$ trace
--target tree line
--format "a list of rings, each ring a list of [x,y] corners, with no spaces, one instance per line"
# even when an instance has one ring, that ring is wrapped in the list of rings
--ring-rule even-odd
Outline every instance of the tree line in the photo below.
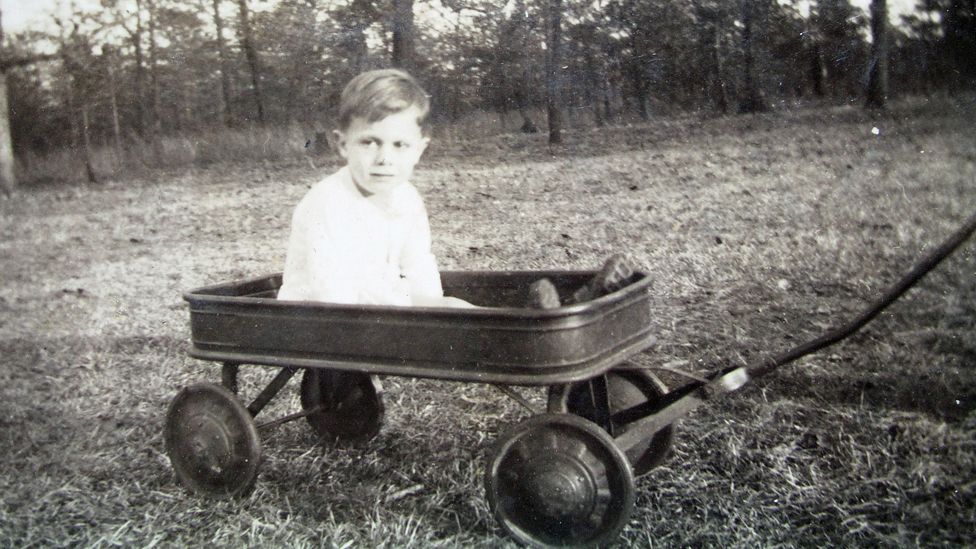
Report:
[[[102,0],[100,10],[51,17],[51,29],[6,36],[0,59],[29,59],[40,51],[55,52],[39,62],[4,65],[14,152],[47,151],[65,147],[111,146],[123,150],[129,143],[216,129],[291,124],[326,126],[344,83],[361,70],[396,65],[414,72],[432,94],[436,122],[457,121],[472,111],[519,112],[523,132],[539,131],[538,112],[545,112],[551,140],[558,140],[563,116],[602,126],[620,116],[650,117],[659,112],[703,110],[721,113],[756,111],[811,98],[883,104],[887,95],[969,87],[976,79],[976,0],[920,0],[914,12],[890,22],[885,0],[873,0],[869,14],[845,0],[281,0]]]

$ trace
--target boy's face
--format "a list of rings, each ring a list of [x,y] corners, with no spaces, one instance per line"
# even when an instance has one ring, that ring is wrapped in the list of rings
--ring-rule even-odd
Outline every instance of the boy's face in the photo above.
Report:
[[[354,181],[366,195],[386,193],[409,180],[418,161],[428,145],[429,139],[424,136],[417,122],[419,112],[415,106],[370,123],[362,118],[354,117],[345,131],[337,130],[335,134],[338,152],[346,161]]]

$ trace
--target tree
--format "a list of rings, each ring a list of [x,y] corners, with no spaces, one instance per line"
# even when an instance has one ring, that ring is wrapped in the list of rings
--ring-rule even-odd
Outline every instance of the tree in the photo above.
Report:
[[[500,21],[492,37],[494,43],[479,50],[476,55],[482,58],[484,66],[480,93],[487,106],[502,112],[515,108],[522,119],[521,132],[526,133],[535,133],[539,131],[529,112],[529,108],[542,102],[539,92],[545,86],[538,61],[543,55],[539,38],[536,33],[540,26],[539,15],[522,0],[515,0],[514,7],[509,16]]]
[[[198,130],[204,125],[219,125],[224,122],[222,93],[214,93],[218,88],[222,88],[222,71],[216,71],[215,67],[220,67],[219,53],[214,37],[207,28],[208,16],[206,0],[198,0],[197,7],[187,3],[158,0],[157,22],[159,61],[158,76],[162,85],[163,134]]]
[[[809,60],[809,46],[806,36],[808,22],[796,7],[796,3],[777,2],[765,4],[766,15],[764,25],[763,49],[769,56],[762,60],[763,73],[774,75],[774,79],[766,78],[765,83],[766,89],[775,89],[779,99],[784,100],[801,97],[812,84]]]
[[[162,132],[162,121],[161,88],[158,59],[158,52],[156,35],[158,16],[156,0],[146,0],[148,11],[149,51],[151,98],[151,113],[153,142],[156,146],[157,158],[159,154],[159,139]]]
[[[948,5],[947,0],[919,0],[914,13],[902,15],[902,25],[906,30],[905,42],[894,52],[893,59],[894,63],[890,68],[892,80],[916,92],[929,93],[935,88],[945,86],[954,70],[945,53],[945,38],[942,18]]]
[[[221,90],[223,119],[225,126],[231,126],[233,119],[233,115],[231,103],[230,76],[225,42],[223,34],[223,21],[220,12],[220,0],[212,0],[213,12],[213,19],[216,29],[216,35],[218,58],[218,68],[221,79]]]
[[[75,139],[81,142],[82,159],[84,163],[88,182],[96,184],[97,180],[92,160],[90,112],[95,108],[96,98],[101,85],[101,76],[96,69],[98,65],[93,51],[92,40],[90,36],[82,32],[79,24],[80,14],[73,13],[74,20],[70,22],[59,19],[55,20],[60,30],[60,55],[64,71],[67,77],[66,88],[66,101],[73,127],[77,128]]]
[[[336,7],[330,11],[330,17],[338,27],[337,32],[337,38],[333,45],[333,53],[336,57],[346,60],[342,81],[347,81],[367,68],[369,55],[366,33],[367,29],[380,18],[381,13],[373,0],[352,0],[348,5]]]
[[[460,117],[462,109],[467,103],[466,99],[478,88],[481,81],[479,69],[484,61],[481,55],[485,41],[490,40],[488,31],[489,25],[480,23],[498,20],[496,8],[484,0],[440,0],[440,4],[451,11],[454,23],[452,28],[432,42],[428,51],[431,58],[440,60],[439,66],[443,79],[442,92],[434,94],[435,107],[439,104],[444,106],[443,112],[456,122]]]
[[[144,19],[145,13],[143,0],[101,0],[105,21],[102,25],[107,29],[120,29],[127,39],[119,39],[126,43],[119,44],[119,63],[123,62],[124,50],[131,47],[132,53],[132,63],[131,86],[120,86],[120,91],[128,89],[130,94],[128,106],[133,111],[131,125],[139,136],[145,136],[150,125],[150,108],[147,104],[146,82],[147,82],[144,44],[145,38]],[[120,72],[120,80],[127,78]]]
[[[810,19],[820,41],[819,46],[822,53],[827,76],[826,80],[827,86],[833,94],[852,98],[861,95],[860,79],[866,64],[866,50],[861,31],[865,24],[865,20],[861,11],[850,4],[850,0],[818,0],[812,8]]]
[[[393,0],[392,42],[392,65],[408,70],[412,70],[415,64],[414,39],[414,25],[413,0]]]
[[[562,0],[549,0],[548,9],[547,42],[546,75],[547,97],[547,115],[549,131],[549,141],[550,145],[562,143],[561,131],[562,124],[559,106],[560,102],[560,79],[559,75],[561,64],[561,48]]]
[[[143,46],[143,34],[142,19],[143,15],[142,4],[142,0],[135,0],[136,9],[135,10],[136,24],[134,30],[129,32],[130,37],[133,43],[135,58],[135,84],[137,119],[138,119],[137,130],[143,136],[148,126],[148,116],[149,110],[146,105],[146,89],[145,85],[146,79]]]
[[[573,100],[572,106],[584,106],[592,110],[594,121],[597,126],[603,126],[609,114],[605,109],[609,97],[608,82],[609,78],[608,73],[609,60],[607,59],[608,43],[611,39],[592,21],[585,21],[569,26],[566,32],[564,56],[564,64],[570,70],[566,79],[568,91]]]
[[[114,150],[117,164],[123,160],[123,151],[121,131],[118,101],[118,88],[116,74],[116,67],[118,63],[118,59],[115,48],[110,45],[106,45],[102,47],[109,81],[108,89],[110,96],[110,103],[112,123],[112,131]]]
[[[705,52],[703,67],[709,95],[716,110],[721,113],[727,113],[729,109],[728,90],[724,68],[723,37],[724,33],[723,29],[730,24],[726,3],[713,0],[694,0],[693,5],[699,31],[700,48]]]
[[[241,37],[242,44],[251,77],[252,90],[255,102],[257,116],[259,124],[264,125],[265,123],[264,100],[262,95],[261,78],[261,74],[256,47],[254,45],[247,0],[238,0],[239,12],[239,30]]]
[[[760,0],[743,0],[742,7],[742,46],[744,58],[743,78],[744,82],[744,97],[740,100],[739,111],[745,113],[763,112],[769,110],[769,105],[761,87],[757,71],[755,36],[755,32],[757,25],[757,6]]]
[[[958,85],[967,83],[971,85],[976,78],[976,0],[948,0],[948,4],[944,10],[943,23],[943,32],[946,57],[954,66],[957,76],[953,84]]]
[[[338,40],[337,28],[327,26],[332,22],[321,17],[324,11],[316,0],[280,0],[273,10],[267,11],[254,18],[255,34],[258,42],[263,44],[263,58],[273,60],[262,67],[262,95],[269,99],[265,113],[267,118],[278,123],[287,121],[313,126],[307,114],[328,107],[327,97],[346,75],[344,64],[336,61],[344,57],[332,50]]]
[[[0,65],[0,191],[7,195],[11,193],[17,184],[14,173],[14,165],[13,150],[9,119],[9,112],[6,73],[8,67]],[[4,42],[4,36],[2,22],[2,11],[0,11],[0,47]]]
[[[614,0],[606,5],[612,32],[621,37],[621,68],[629,85],[630,96],[635,99],[637,110],[642,119],[649,119],[651,98],[659,99],[664,103],[680,103],[690,96],[688,91],[699,87],[700,79],[692,76],[694,63],[685,57],[687,52],[695,51],[695,33],[690,32],[694,24],[693,9],[688,3],[676,0]]]
[[[661,79],[663,75],[662,66],[659,62],[657,43],[655,39],[663,35],[655,30],[656,10],[652,9],[637,0],[622,0],[608,5],[608,11],[618,33],[622,35],[626,50],[622,64],[622,68],[630,85],[632,96],[636,98],[638,113],[643,120],[649,119],[648,103],[650,92],[650,82],[654,79]]]
[[[65,144],[66,122],[62,117],[61,97],[56,95],[57,87],[51,85],[49,74],[57,68],[54,64],[39,63],[37,59],[57,59],[54,55],[37,56],[29,45],[35,44],[39,33],[29,32],[16,36],[6,35],[7,41],[0,59],[6,83],[9,111],[2,111],[9,115],[10,138],[11,138],[14,156],[32,151],[44,153],[57,149]]]
[[[884,109],[888,91],[888,20],[886,0],[872,0],[870,7],[871,15],[870,23],[872,40],[866,99],[866,107],[873,109]]]

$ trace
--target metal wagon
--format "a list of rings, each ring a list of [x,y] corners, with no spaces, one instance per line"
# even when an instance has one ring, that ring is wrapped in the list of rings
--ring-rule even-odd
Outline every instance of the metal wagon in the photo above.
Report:
[[[548,387],[548,412],[531,417],[503,433],[488,457],[485,482],[489,504],[502,527],[525,543],[547,545],[593,545],[614,538],[629,518],[635,499],[634,477],[650,470],[667,455],[672,436],[671,420],[658,416],[659,408],[673,400],[662,383],[649,371],[626,368],[627,359],[653,345],[647,277],[638,273],[629,285],[614,293],[584,303],[545,310],[523,308],[524,290],[535,280],[548,276],[562,295],[568,295],[596,274],[590,271],[533,271],[525,272],[443,272],[445,293],[483,306],[473,309],[368,306],[276,301],[280,275],[205,287],[185,294],[191,312],[192,357],[222,363],[222,385],[203,383],[184,388],[171,402],[165,426],[165,443],[177,478],[193,492],[222,498],[246,493],[254,484],[262,454],[256,417],[294,375],[302,370],[301,411],[263,424],[271,426],[304,417],[317,434],[329,440],[362,441],[378,433],[385,409],[373,376],[403,376],[495,384],[517,399],[509,385]],[[275,378],[246,407],[237,396],[237,375],[244,363],[279,368]]]
[[[193,357],[222,363],[222,384],[199,383],[181,390],[170,404],[165,426],[165,444],[177,477],[190,491],[218,498],[245,494],[254,484],[261,459],[260,429],[304,417],[315,432],[327,440],[362,441],[377,434],[385,409],[375,382],[376,375],[417,377],[494,384],[517,400],[523,400],[511,385],[547,387],[547,409],[501,432],[486,460],[485,481],[488,502],[498,522],[515,539],[534,546],[593,546],[613,540],[629,519],[635,500],[634,478],[658,465],[670,449],[675,421],[700,404],[790,362],[846,338],[872,320],[976,231],[976,214],[952,236],[936,248],[856,318],[834,330],[758,364],[720,370],[670,391],[648,370],[628,367],[627,360],[654,344],[648,278],[639,272],[623,289],[591,301],[545,310],[523,308],[525,288],[540,277],[550,278],[562,296],[568,296],[596,273],[589,271],[443,272],[444,292],[484,307],[475,309],[371,306],[279,301],[275,299],[281,280],[279,275],[206,287],[185,294],[190,310]],[[301,411],[257,425],[254,419],[298,371],[302,371]],[[279,373],[246,407],[236,395],[239,366],[248,364],[276,367]]]

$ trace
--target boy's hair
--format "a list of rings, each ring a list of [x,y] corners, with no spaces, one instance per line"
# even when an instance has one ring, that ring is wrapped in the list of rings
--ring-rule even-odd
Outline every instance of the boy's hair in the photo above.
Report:
[[[340,96],[339,117],[339,129],[345,132],[354,117],[362,118],[369,122],[373,122],[415,106],[419,112],[417,122],[425,135],[428,130],[427,124],[430,107],[429,96],[416,80],[406,72],[398,69],[381,69],[361,73],[348,83]]]

